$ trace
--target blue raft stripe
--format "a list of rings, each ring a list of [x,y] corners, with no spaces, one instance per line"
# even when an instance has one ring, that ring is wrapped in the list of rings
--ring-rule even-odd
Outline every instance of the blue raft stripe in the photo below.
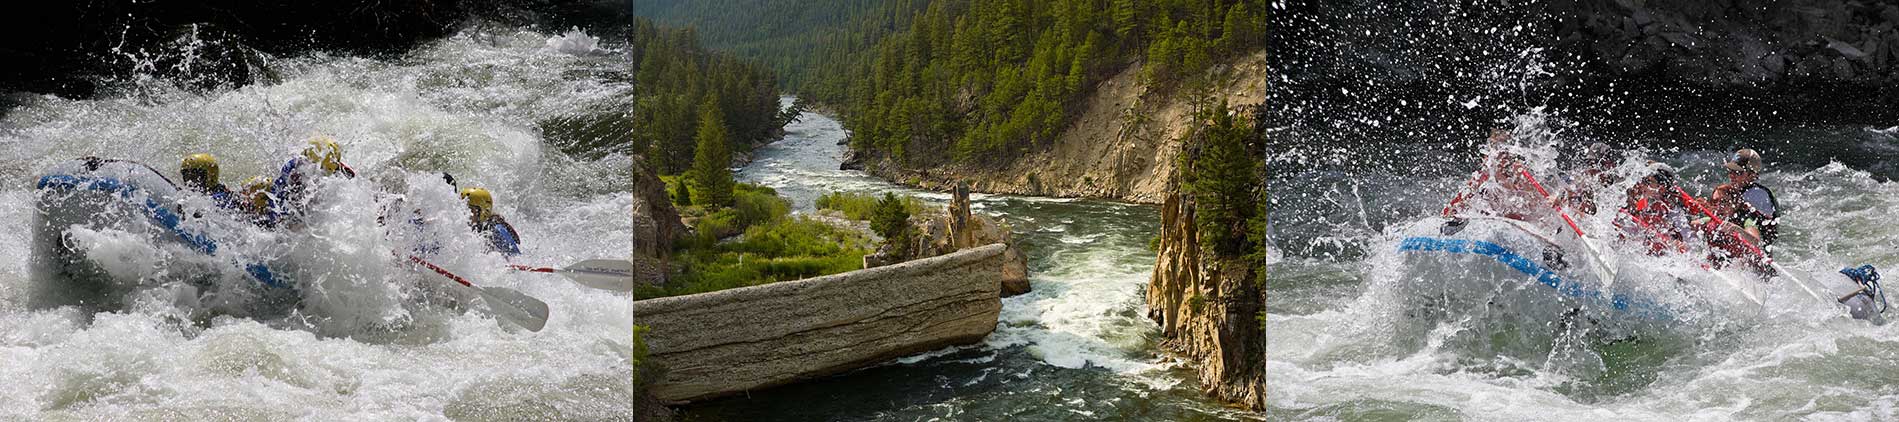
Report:
[[[117,179],[106,177],[84,177],[68,175],[48,175],[42,177],[36,185],[37,190],[51,188],[67,190],[87,189],[115,194],[123,199],[132,200],[139,189],[128,185]],[[216,242],[202,234],[189,231],[180,227],[182,217],[147,196],[140,205],[145,214],[163,227],[177,235],[193,248],[208,255],[214,255],[218,248]],[[248,274],[267,286],[278,288],[289,287],[276,279],[268,267],[258,263],[243,265]]]
[[[1565,283],[1559,274],[1543,267],[1535,261],[1521,256],[1498,244],[1481,240],[1447,239],[1419,236],[1404,239],[1399,246],[1399,251],[1466,253],[1490,257],[1511,268],[1532,277],[1537,282],[1567,296],[1585,299],[1602,300],[1602,291],[1584,288],[1580,283],[1572,282]],[[1663,307],[1648,300],[1630,297],[1623,294],[1613,294],[1607,299],[1613,309],[1653,319],[1673,320],[1672,312]]]

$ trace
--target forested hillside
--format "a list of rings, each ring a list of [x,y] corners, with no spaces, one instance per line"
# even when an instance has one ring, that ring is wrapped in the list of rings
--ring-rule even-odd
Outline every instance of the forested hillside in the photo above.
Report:
[[[815,73],[832,68],[833,64],[869,60],[861,53],[875,46],[884,36],[907,27],[915,14],[928,0],[815,0],[792,2],[778,2],[754,0],[634,0],[634,13],[668,26],[695,27],[706,47],[727,52],[772,67],[783,87],[792,91],[802,90]]]
[[[801,94],[841,106],[855,148],[881,154],[910,165],[932,165],[946,160],[983,162],[1000,161],[1049,143],[1065,128],[1094,84],[1138,60],[1144,62],[1143,81],[1162,90],[1196,89],[1198,79],[1212,66],[1264,48],[1265,0],[1054,0],[932,0],[910,28],[885,38],[875,47],[873,60],[845,64],[818,75],[838,83],[814,83]]]
[[[1000,161],[1049,142],[1072,122],[1094,85],[1136,62],[1144,63],[1143,81],[1166,91],[1204,88],[1194,79],[1216,65],[1264,48],[1267,3],[1263,0],[907,0],[903,1],[835,0],[789,4],[747,0],[636,0],[635,14],[695,26],[707,44],[773,64],[791,90],[805,99],[836,107],[852,132],[853,147],[912,165]]]
[[[689,169],[695,156],[695,136],[699,134],[703,111],[710,109],[724,125],[723,141],[731,152],[743,154],[774,137],[790,117],[779,112],[778,97],[780,93],[772,72],[763,66],[742,60],[728,53],[710,51],[699,46],[695,32],[691,29],[673,29],[657,26],[645,19],[636,19],[631,43],[635,80],[634,133],[632,150],[642,152],[660,174],[678,174]]]

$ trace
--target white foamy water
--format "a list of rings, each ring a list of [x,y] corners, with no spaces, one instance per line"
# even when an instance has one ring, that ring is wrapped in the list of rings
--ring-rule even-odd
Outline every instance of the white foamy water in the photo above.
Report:
[[[284,82],[199,95],[166,88],[161,81],[147,81],[137,97],[80,100],[40,97],[12,111],[0,127],[0,312],[0,402],[0,419],[494,420],[613,420],[630,415],[630,301],[625,295],[589,289],[555,276],[506,271],[506,262],[557,267],[584,259],[622,257],[630,250],[631,166],[625,155],[582,161],[545,144],[536,121],[588,110],[602,100],[630,94],[630,83],[579,76],[624,65],[624,57],[579,57],[545,48],[548,34],[508,31],[462,33],[392,61],[322,56],[277,60]],[[257,257],[300,287],[294,308],[248,313],[241,295],[222,303],[196,303],[186,270],[206,257],[146,233],[75,229],[70,234],[86,254],[138,285],[124,308],[95,313],[68,306],[38,309],[26,305],[33,284],[61,281],[32,274],[33,184],[40,170],[85,155],[141,161],[176,179],[180,157],[195,152],[213,152],[221,163],[222,180],[234,188],[251,175],[270,175],[313,134],[331,135],[343,145],[345,162],[362,175],[355,179],[322,179],[304,231],[272,232],[235,224],[192,221],[218,238],[224,255]],[[428,259],[479,285],[512,289],[546,302],[552,311],[545,329],[532,333],[497,321],[467,290],[433,273],[412,267],[393,254],[419,244],[439,246]],[[451,172],[462,187],[481,186],[495,192],[497,209],[522,233],[523,254],[510,260],[488,250],[464,225],[467,210],[439,173]],[[378,210],[399,203],[398,219],[419,218],[430,223],[418,229],[377,224]],[[255,282],[239,274],[213,274],[224,289],[250,288]]]
[[[1678,320],[1629,330],[1597,329],[1588,318],[1546,321],[1564,310],[1515,308],[1501,300],[1471,303],[1401,293],[1408,285],[1469,285],[1476,272],[1423,267],[1402,259],[1396,250],[1409,222],[1431,218],[1453,192],[1417,197],[1386,196],[1416,186],[1415,181],[1377,176],[1360,180],[1380,206],[1424,210],[1376,232],[1338,229],[1340,239],[1365,247],[1364,256],[1296,257],[1272,261],[1276,299],[1269,306],[1268,377],[1270,412],[1297,420],[1352,420],[1392,414],[1404,419],[1504,421],[1529,420],[1817,420],[1870,421],[1899,419],[1899,358],[1891,352],[1899,343],[1899,328],[1850,319],[1828,299],[1816,299],[1783,277],[1763,287],[1766,304],[1745,313],[1719,286],[1695,280],[1616,278],[1623,291],[1673,291],[1672,304],[1685,307]],[[1835,162],[1817,168],[1770,167],[1760,182],[1773,189],[1783,209],[1776,260],[1831,299],[1852,291],[1848,280],[1835,272],[1844,267],[1872,264],[1889,273],[1899,269],[1899,225],[1890,224],[1899,209],[1899,183],[1877,181],[1870,173]],[[1685,186],[1703,193],[1724,177],[1720,173],[1721,151],[1654,153],[1655,158],[1682,169]],[[1551,292],[1525,280],[1502,278],[1493,290],[1459,289],[1453,295],[1487,297]],[[1691,263],[1651,259],[1610,242],[1609,255],[1653,270],[1676,264],[1698,273]],[[1609,230],[1606,217],[1583,217],[1584,231]],[[1462,187],[1464,180],[1431,180],[1428,185]],[[1341,217],[1340,228],[1361,223],[1357,218]],[[1288,189],[1277,195],[1312,194]],[[1604,204],[1621,204],[1618,195]]]

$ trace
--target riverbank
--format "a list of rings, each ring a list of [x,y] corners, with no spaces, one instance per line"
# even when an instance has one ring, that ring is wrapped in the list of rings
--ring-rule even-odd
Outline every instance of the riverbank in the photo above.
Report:
[[[1062,198],[1024,197],[974,193],[969,202],[973,212],[1008,219],[1007,229],[1025,257],[1032,292],[1003,299],[994,331],[977,344],[935,350],[886,361],[868,368],[798,382],[794,387],[750,391],[743,395],[695,402],[678,408],[680,421],[708,421],[779,419],[808,420],[916,419],[987,420],[1057,420],[1094,419],[1175,421],[1254,420],[1260,415],[1234,409],[1201,394],[1194,371],[1164,357],[1156,344],[1159,329],[1144,315],[1143,292],[1156,260],[1148,245],[1159,224],[1158,210],[1148,206]],[[950,194],[908,189],[859,171],[839,170],[844,131],[837,121],[815,113],[806,113],[786,128],[786,139],[760,149],[756,162],[738,172],[740,181],[770,186],[791,201],[793,209],[813,211],[819,196],[837,191],[865,194],[888,192],[912,195],[934,205],[950,202]]]

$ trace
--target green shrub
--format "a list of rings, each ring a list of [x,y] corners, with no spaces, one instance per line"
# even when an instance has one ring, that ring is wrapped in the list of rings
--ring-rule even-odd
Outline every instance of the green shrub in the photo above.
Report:
[[[650,373],[653,369],[645,362],[650,352],[643,338],[643,334],[651,329],[649,327],[641,325],[634,325],[632,332],[633,350],[632,361],[633,383],[636,388],[644,386],[642,380],[651,381]],[[643,373],[648,373],[646,377],[642,377]]]
[[[663,286],[644,286],[636,292],[636,297],[647,298],[698,293],[841,273],[861,268],[862,257],[869,252],[861,246],[866,242],[857,231],[839,229],[809,218],[785,218],[781,217],[744,229],[744,236],[725,243],[701,240],[676,255],[676,262],[682,272]],[[700,221],[723,221],[716,217],[737,218],[738,212],[727,208]]]
[[[885,193],[882,199],[877,202],[869,219],[871,228],[881,236],[890,241],[906,238],[911,226],[908,220],[911,214],[904,206],[903,201],[890,193]]]
[[[840,211],[848,219],[864,221],[870,220],[879,202],[879,197],[871,194],[837,192],[833,192],[820,196],[815,203],[816,208]],[[904,209],[912,215],[924,214],[927,209],[926,205],[920,200],[912,196],[905,195],[900,197]]]
[[[732,209],[736,214],[736,222],[739,230],[743,230],[752,226],[772,221],[783,217],[789,214],[789,206],[788,202],[776,196],[774,192],[768,188],[756,189],[741,189],[736,190],[734,194],[734,203]]]

